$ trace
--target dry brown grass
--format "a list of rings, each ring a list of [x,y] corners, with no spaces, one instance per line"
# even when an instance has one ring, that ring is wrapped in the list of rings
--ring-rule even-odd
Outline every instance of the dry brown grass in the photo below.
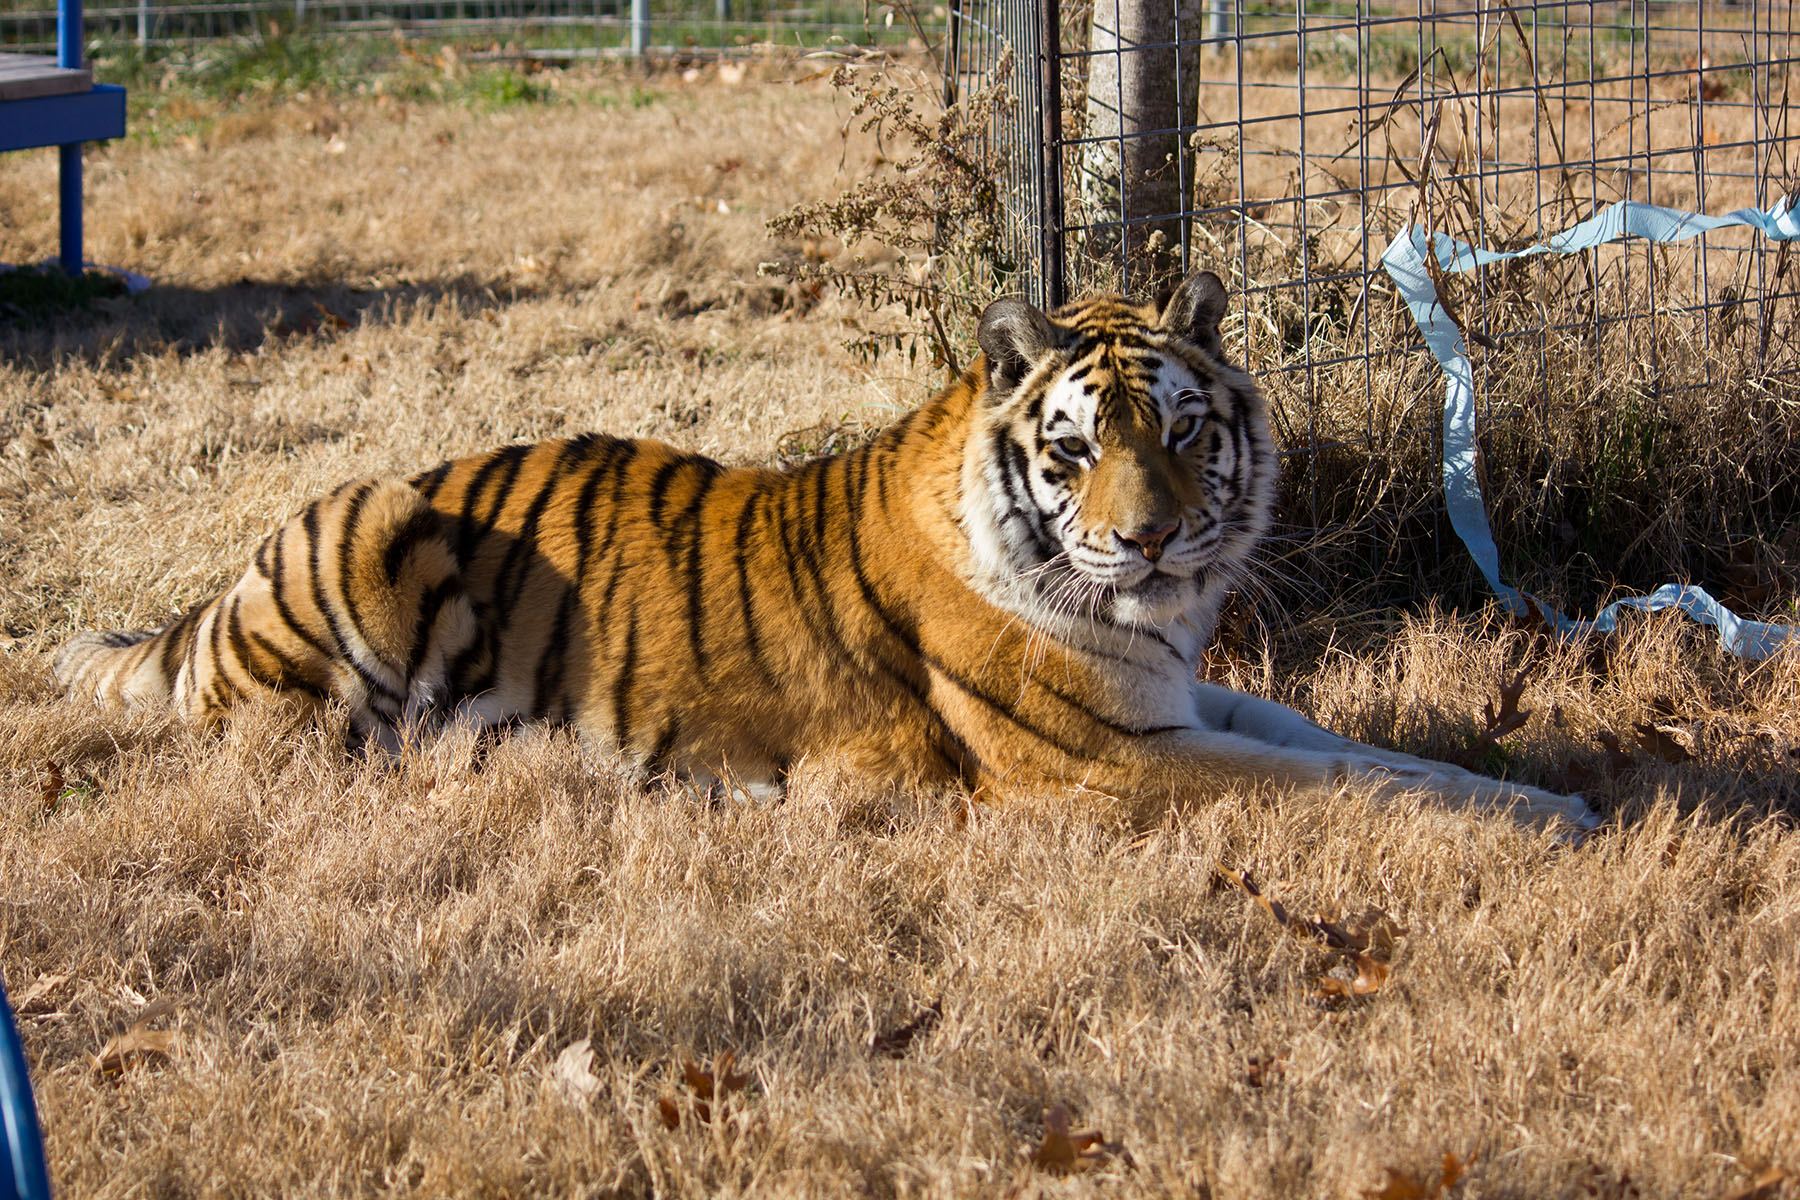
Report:
[[[1293,702],[1355,735],[1436,754],[1465,747],[1499,678],[1529,661],[1531,722],[1504,744],[1524,777],[1587,769],[1619,825],[1575,851],[1496,823],[1338,801],[1231,795],[1145,836],[1099,825],[1077,808],[998,812],[939,797],[877,798],[818,763],[779,806],[715,805],[675,788],[637,789],[609,761],[560,734],[525,733],[483,755],[453,739],[395,765],[346,759],[338,730],[297,725],[277,707],[247,710],[216,734],[63,704],[50,693],[46,652],[77,628],[156,621],[222,586],[269,524],[330,483],[504,441],[590,428],[659,435],[739,461],[772,458],[780,432],[851,413],[875,422],[929,383],[864,375],[841,352],[844,312],[829,298],[797,318],[755,276],[766,215],[842,187],[832,99],[815,86],[651,83],[655,104],[600,106],[624,82],[594,78],[583,102],[483,115],[449,107],[337,106],[329,134],[276,114],[195,146],[132,143],[96,153],[90,175],[92,256],[155,274],[163,291],[11,340],[0,373],[0,473],[0,897],[0,963],[15,999],[45,983],[21,1018],[61,1195],[1358,1195],[1394,1167],[1425,1179],[1446,1152],[1479,1154],[1461,1196],[1724,1196],[1770,1163],[1800,1171],[1800,843],[1791,821],[1800,751],[1800,686],[1791,663],[1738,665],[1677,624],[1646,620],[1606,646],[1548,649],[1499,624],[1439,615],[1366,617],[1316,651],[1240,638],[1217,658],[1220,676]],[[1403,928],[1387,985],[1366,1000],[1325,1002],[1316,981],[1342,964],[1316,939],[1285,931],[1215,869],[1247,868],[1294,913],[1383,907]],[[51,243],[49,162],[7,160],[0,182],[0,259],[37,256]],[[1130,1153],[1067,1181],[1024,1163],[1056,1103]],[[1677,767],[1647,755],[1613,778],[1592,735],[1659,722],[1698,757]],[[92,1055],[156,1004],[176,1050],[102,1075]],[[751,1081],[701,1122],[681,1074],[730,1050]],[[936,1002],[943,1014],[895,1059],[870,1048]]]

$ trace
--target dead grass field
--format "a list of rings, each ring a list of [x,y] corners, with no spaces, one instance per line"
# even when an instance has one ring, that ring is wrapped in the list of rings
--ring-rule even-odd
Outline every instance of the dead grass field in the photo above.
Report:
[[[677,789],[642,790],[567,736],[527,732],[482,755],[452,739],[397,764],[347,759],[337,730],[296,725],[277,707],[246,711],[217,734],[60,703],[49,686],[48,652],[78,628],[156,623],[225,585],[269,526],[334,482],[505,442],[589,429],[658,436],[735,461],[770,461],[784,432],[844,417],[878,424],[931,386],[923,370],[859,368],[840,349],[850,311],[828,295],[815,304],[757,276],[766,216],[835,191],[869,160],[821,86],[559,76],[555,103],[493,107],[356,99],[252,105],[90,156],[90,257],[153,274],[157,290],[0,341],[0,960],[33,1066],[54,1178],[63,1196],[1354,1196],[1475,1159],[1451,1194],[1472,1197],[1726,1197],[1800,1164],[1800,681],[1791,662],[1741,665],[1680,624],[1643,620],[1599,647],[1549,648],[1489,617],[1368,615],[1330,635],[1303,624],[1219,654],[1218,677],[1294,703],[1347,733],[1433,755],[1466,749],[1500,680],[1526,667],[1528,722],[1491,756],[1535,782],[1580,782],[1617,823],[1576,850],[1495,822],[1366,803],[1230,794],[1147,835],[1105,826],[1070,804],[1004,812],[937,796],[879,800],[819,762],[778,806],[714,805]],[[1355,971],[1318,937],[1281,926],[1217,868],[1243,869],[1297,917],[1385,910],[1399,930],[1372,995],[1327,1000],[1319,980]],[[53,243],[49,154],[0,161],[0,260],[40,258]],[[1068,1177],[1030,1161],[1056,1105],[1114,1145]],[[704,1116],[682,1067],[720,1068],[728,1052],[747,1080]]]

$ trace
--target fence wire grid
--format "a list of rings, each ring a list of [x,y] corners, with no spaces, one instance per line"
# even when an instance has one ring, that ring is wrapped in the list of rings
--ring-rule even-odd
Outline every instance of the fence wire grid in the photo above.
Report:
[[[1004,153],[1015,289],[1046,308],[1096,289],[1143,293],[1182,270],[1205,265],[1225,276],[1237,295],[1227,343],[1266,382],[1291,473],[1316,489],[1319,451],[1376,440],[1441,420],[1441,380],[1379,260],[1394,235],[1411,223],[1498,251],[1536,244],[1620,199],[1716,214],[1800,195],[1800,143],[1791,124],[1797,55],[1795,1],[1353,0],[959,0],[952,10],[946,74],[964,91],[987,81],[1002,42],[1016,47],[1009,108],[995,139]],[[1800,380],[1800,340],[1793,332],[1800,268],[1791,249],[1742,228],[1675,245],[1627,243],[1503,264],[1437,282],[1471,347],[1483,409],[1537,405],[1599,385],[1634,389],[1647,401],[1714,388],[1793,389]],[[1314,521],[1328,524],[1330,505],[1312,504]]]
[[[84,25],[87,36],[147,49],[191,46],[213,40],[264,35],[272,24],[330,34],[399,33],[404,36],[525,38],[539,50],[578,53],[721,50],[755,46],[814,47],[835,39],[857,44],[898,43],[914,31],[891,18],[893,9],[852,0],[576,0],[128,0],[85,5]],[[55,50],[57,15],[54,0],[0,0],[0,47],[10,52],[49,53]]]

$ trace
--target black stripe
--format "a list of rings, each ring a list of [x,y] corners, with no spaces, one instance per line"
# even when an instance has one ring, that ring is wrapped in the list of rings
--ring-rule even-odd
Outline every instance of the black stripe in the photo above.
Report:
[[[528,446],[514,445],[491,452],[476,470],[464,493],[458,519],[456,555],[459,568],[465,568],[474,555],[480,541],[499,514],[499,504],[495,505],[486,521],[477,521],[476,510],[488,481],[494,473],[509,465],[515,478],[520,464],[529,450]],[[502,485],[503,492],[510,485]]]
[[[536,549],[536,534],[542,515],[571,463],[585,452],[586,446],[578,441],[566,443],[561,447],[546,479],[541,483],[520,527],[492,583],[496,621],[504,628],[522,593],[533,562],[529,557]]]
[[[241,601],[233,598],[225,617],[227,642],[235,659],[241,667],[245,675],[253,681],[259,681],[255,671],[251,656],[251,646],[243,631],[241,617]]]
[[[554,692],[560,712],[568,711],[567,697],[561,694],[567,666],[573,650],[568,646],[571,625],[578,606],[579,593],[571,586],[564,593],[548,638],[544,644],[535,674],[533,716],[540,719],[551,715],[547,700]]]
[[[751,528],[755,520],[757,508],[767,494],[768,487],[760,481],[745,498],[739,514],[734,543],[734,564],[737,580],[740,611],[745,636],[751,655],[752,661],[766,681],[773,682],[778,676],[765,656],[754,610],[753,590],[750,583],[749,568]]]
[[[624,514],[623,498],[630,476],[622,463],[615,479],[611,496],[608,526],[603,543],[595,552],[601,553],[614,548],[617,531]],[[593,608],[603,622],[610,620],[613,598],[622,574],[624,563],[624,547],[620,545],[612,557],[611,566],[598,608]]]
[[[680,732],[681,724],[679,718],[675,716],[660,733],[652,751],[645,763],[645,773],[651,776],[660,775],[672,765],[671,756]]]
[[[330,688],[315,681],[300,664],[290,658],[259,631],[253,630],[248,634],[248,639],[258,650],[275,660],[277,670],[274,679],[265,681],[271,688],[297,690],[323,700],[329,698]]]
[[[407,479],[408,485],[419,491],[428,504],[432,501],[447,479],[455,464],[446,460],[430,470]]]
[[[807,472],[818,472],[816,461],[795,474],[779,495],[780,505],[774,514],[774,527],[782,539],[784,563],[796,609],[818,642],[832,653],[838,664],[856,669],[856,658],[839,633],[828,599],[824,594],[819,565],[811,556],[807,545],[808,535],[803,511],[790,514],[786,501],[790,496],[802,502],[805,498],[804,488],[811,482]],[[809,608],[806,596],[808,582],[820,603]]]
[[[383,555],[383,565],[387,583],[391,586],[397,585],[400,571],[405,560],[419,544],[438,536],[441,531],[441,522],[437,513],[429,508],[414,512],[394,533]]]
[[[905,692],[926,713],[935,734],[955,751],[955,758],[934,742],[931,749],[942,759],[950,774],[969,780],[980,768],[980,759],[930,702],[928,682],[915,665],[925,661],[916,626],[910,619],[904,622],[885,605],[868,575],[862,557],[861,522],[866,512],[858,502],[851,502],[845,536],[850,568],[863,602],[905,652],[899,664],[894,663],[891,656],[869,647],[874,668]],[[872,447],[853,453],[859,465],[853,477],[846,477],[847,494],[860,501],[867,492],[867,475],[874,470],[878,489],[885,475]]]
[[[613,683],[612,694],[613,722],[616,741],[621,749],[629,748],[631,692],[635,679],[637,648],[637,607],[634,599],[629,606],[627,632],[623,658]]]
[[[357,533],[368,498],[374,491],[374,484],[365,483],[358,486],[351,492],[337,537],[338,588],[350,629],[360,635],[364,627],[356,595],[352,585],[354,579],[351,560]]]
[[[476,695],[492,687],[494,674],[498,666],[498,632],[492,624],[486,607],[472,602],[476,624],[476,635],[445,667],[452,688],[459,696]],[[485,658],[483,673],[477,677],[470,674],[473,665]]]
[[[217,606],[214,612],[208,647],[212,657],[212,671],[215,682],[222,680],[230,693],[219,707],[228,707],[231,700],[237,698],[237,690],[225,673],[224,665],[225,657],[222,651],[224,628],[224,606],[229,594],[217,600]]]
[[[301,640],[320,657],[330,659],[334,657],[331,651],[308,630],[302,626],[285,598],[287,588],[285,554],[285,537],[277,539],[266,576],[270,579],[270,591],[277,615],[295,636]]]
[[[593,527],[591,516],[601,482],[611,474],[615,480],[615,497],[608,516],[608,530],[602,549],[609,545],[618,520],[617,482],[623,479],[630,463],[638,453],[638,443],[619,439],[607,439],[605,453],[582,485],[572,517],[577,543],[577,555],[574,586],[578,590],[583,587],[589,566]]]
[[[308,539],[308,568],[313,600],[335,643],[335,650],[320,650],[328,657],[340,662],[356,673],[371,693],[392,695],[391,690],[357,661],[350,651],[343,627],[332,607],[328,604],[320,571],[320,543],[318,525],[318,516],[323,500],[307,507],[302,518],[302,527]]]
[[[212,601],[207,601],[195,605],[160,633],[163,640],[160,650],[160,661],[166,682],[172,693],[177,681],[181,662],[186,659],[193,641],[193,625]]]
[[[663,508],[666,500],[667,492],[675,476],[688,465],[691,460],[685,457],[676,457],[666,462],[656,470],[649,485],[647,515],[652,525],[660,526]]]
[[[723,470],[715,463],[703,458],[688,460],[702,472],[693,494],[668,524],[672,534],[666,547],[672,575],[681,579],[685,567],[686,612],[690,649],[704,683],[708,665],[703,633],[704,568],[703,563],[703,506]]]
[[[405,676],[409,690],[421,667],[430,645],[431,631],[444,605],[452,598],[463,594],[464,588],[459,577],[452,576],[426,591],[420,602],[413,640],[408,657]],[[446,680],[450,684],[454,687],[454,680]]]
[[[1051,537],[1043,522],[1043,515],[1030,492],[1028,474],[1030,467],[1025,451],[1003,428],[994,432],[993,453],[1002,466],[1002,480],[1006,487],[1008,506],[1002,517],[1003,522],[1015,522],[1023,527],[1036,563],[1046,562],[1060,553],[1060,547]]]

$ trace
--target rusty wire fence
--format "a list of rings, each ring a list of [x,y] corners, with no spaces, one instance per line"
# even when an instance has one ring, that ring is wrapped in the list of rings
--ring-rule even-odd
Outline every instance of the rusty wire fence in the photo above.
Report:
[[[1289,518],[1316,529],[1359,527],[1361,565],[1379,574],[1399,541],[1443,543],[1442,519],[1423,500],[1397,505],[1392,446],[1434,443],[1443,417],[1442,379],[1380,258],[1398,233],[1413,226],[1497,251],[1529,247],[1623,199],[1709,214],[1776,205],[1800,192],[1800,130],[1793,127],[1800,49],[1794,0],[1652,2],[1427,0],[1091,0],[961,0],[953,10],[947,74],[964,90],[985,79],[1000,42],[1018,46],[1004,147],[1016,288],[1046,307],[1093,289],[1145,290],[1190,265],[1215,268],[1237,293],[1228,344],[1266,381],[1289,466]],[[1532,561],[1585,556],[1598,579],[1641,550],[1639,568],[1702,572],[1709,567],[1676,546],[1696,529],[1670,527],[1620,547],[1618,528],[1657,521],[1648,478],[1607,492],[1582,472],[1654,472],[1690,423],[1715,424],[1721,440],[1695,459],[1762,463],[1768,445],[1733,456],[1730,437],[1752,438],[1768,410],[1800,404],[1800,252],[1741,228],[1671,244],[1629,240],[1433,280],[1471,351],[1488,467],[1498,522],[1533,546]],[[1618,454],[1557,454],[1574,425],[1636,412],[1640,425],[1586,433],[1658,443]],[[1787,478],[1763,483],[1758,520],[1800,519],[1800,490]],[[1741,540],[1747,533],[1726,514],[1708,535]],[[1604,522],[1592,510],[1620,499],[1632,510]]]

